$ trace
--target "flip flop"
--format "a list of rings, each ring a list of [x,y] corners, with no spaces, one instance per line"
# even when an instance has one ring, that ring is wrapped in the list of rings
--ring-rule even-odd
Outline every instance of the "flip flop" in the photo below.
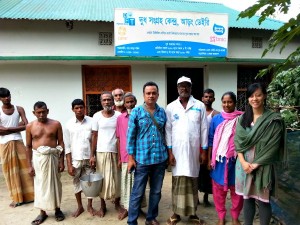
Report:
[[[176,225],[180,220],[181,222],[181,218],[179,216],[173,217],[172,216],[167,220],[166,224],[169,225]]]
[[[33,225],[38,225],[42,223],[47,219],[48,215],[46,214],[42,214],[41,216],[41,214],[37,216],[36,219],[35,219],[30,223]]]
[[[12,202],[8,205],[12,208],[14,208],[22,205],[22,203],[17,203],[13,201],[14,202]]]
[[[203,220],[202,220],[196,216],[190,216],[188,219],[188,221],[194,223],[196,225],[207,225],[205,221]]]
[[[55,213],[55,217],[56,221],[61,221],[65,219],[65,216],[61,210],[57,210]]]

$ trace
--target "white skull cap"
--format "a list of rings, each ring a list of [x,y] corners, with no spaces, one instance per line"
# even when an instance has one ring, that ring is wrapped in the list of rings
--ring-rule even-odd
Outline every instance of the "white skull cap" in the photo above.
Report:
[[[188,83],[192,84],[191,79],[187,77],[183,76],[179,78],[177,82],[177,84],[184,82],[188,82]]]

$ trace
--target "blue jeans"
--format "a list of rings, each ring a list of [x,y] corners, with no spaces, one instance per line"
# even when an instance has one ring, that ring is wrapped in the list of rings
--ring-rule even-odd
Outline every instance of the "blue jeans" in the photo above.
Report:
[[[132,191],[130,198],[128,214],[128,219],[127,223],[130,225],[137,225],[137,221],[140,211],[142,199],[145,192],[145,190],[149,177],[150,191],[149,196],[148,211],[146,219],[148,221],[154,220],[158,215],[158,207],[161,197],[161,190],[165,173],[166,165],[166,161],[158,164],[148,165],[144,165],[137,162],[137,165],[135,171],[134,179],[134,183]]]

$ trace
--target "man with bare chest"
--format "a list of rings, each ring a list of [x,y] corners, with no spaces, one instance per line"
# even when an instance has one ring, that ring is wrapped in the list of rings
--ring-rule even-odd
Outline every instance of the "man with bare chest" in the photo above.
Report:
[[[32,202],[34,199],[34,194],[33,181],[32,177],[27,173],[28,165],[26,159],[26,149],[20,132],[25,130],[25,127],[28,122],[23,107],[14,105],[11,104],[11,95],[9,90],[5,88],[0,88],[0,101],[4,104],[0,108],[0,152],[2,164],[2,169],[3,173],[10,196],[12,200],[10,207],[15,207],[25,203]],[[21,171],[26,171],[25,173]]]
[[[41,224],[48,216],[45,210],[55,210],[55,217],[57,221],[62,221],[65,217],[60,208],[62,193],[62,185],[60,179],[61,175],[60,173],[64,171],[64,146],[62,128],[60,122],[47,118],[49,111],[46,104],[43,102],[35,102],[33,114],[38,118],[26,126],[26,139],[27,157],[30,170],[30,175],[34,176],[35,192],[35,199],[34,206],[40,209],[40,213],[36,219],[32,221],[32,225]]]

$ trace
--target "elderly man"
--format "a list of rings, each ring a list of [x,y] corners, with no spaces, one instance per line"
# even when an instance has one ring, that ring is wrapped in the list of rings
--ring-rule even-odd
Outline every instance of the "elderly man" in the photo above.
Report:
[[[124,105],[124,91],[122,89],[118,88],[112,91],[112,93],[114,100],[114,104],[113,109],[117,111],[122,113],[127,111],[126,110],[126,109]]]
[[[129,156],[128,161],[128,171],[135,171],[134,183],[130,199],[127,223],[131,225],[137,225],[137,218],[138,218],[147,182],[149,177],[150,190],[148,211],[145,224],[148,225],[160,225],[156,218],[158,215],[158,205],[161,198],[161,190],[165,173],[166,163],[168,155],[164,140],[164,128],[166,120],[165,110],[158,106],[157,101],[159,96],[159,92],[157,84],[153,82],[147,82],[143,87],[144,104],[133,109],[129,118],[129,126],[127,134],[127,148]]]
[[[120,205],[120,171],[118,168],[118,162],[116,130],[117,118],[121,113],[113,110],[113,97],[111,92],[103,92],[100,99],[103,110],[100,111],[94,114],[93,118],[92,133],[92,146],[90,158],[90,163],[92,166],[96,166],[98,172],[104,176],[102,190],[100,193],[101,204],[100,209],[96,214],[100,217],[104,217],[107,211],[106,206],[105,200],[113,199],[115,205],[115,209],[120,212],[122,208]]]
[[[121,167],[121,203],[124,208],[120,212],[119,216],[119,220],[125,219],[128,215],[129,201],[134,179],[134,173],[128,173],[128,153],[126,147],[128,124],[129,118],[132,110],[135,106],[137,102],[136,97],[132,93],[128,92],[124,95],[124,105],[127,111],[123,113],[118,117],[117,122],[117,128],[116,132],[118,140],[117,142],[118,150],[119,163],[119,167]],[[143,206],[146,206],[146,200],[144,197],[143,202]]]
[[[172,208],[174,213],[167,221],[167,225],[173,225],[177,223],[181,220],[181,216],[189,216],[189,221],[199,225],[203,225],[206,223],[196,215],[198,199],[198,177],[201,160],[206,161],[207,159],[207,155],[206,151],[200,154],[200,147],[201,145],[203,150],[207,149],[208,135],[208,131],[205,106],[202,102],[193,98],[191,94],[192,83],[190,78],[182,76],[177,80],[177,88],[179,95],[177,99],[168,105],[166,109],[167,119],[165,130],[169,156],[169,164],[172,165]]]
[[[2,164],[2,169],[3,173],[10,196],[12,200],[10,207],[15,207],[27,202],[32,202],[34,198],[33,178],[27,172],[24,172],[28,170],[28,165],[26,159],[26,149],[23,142],[22,137],[20,132],[24,130],[28,122],[23,107],[14,105],[11,104],[11,95],[9,90],[5,88],[0,88],[0,99],[3,104],[0,110],[0,152]]]

